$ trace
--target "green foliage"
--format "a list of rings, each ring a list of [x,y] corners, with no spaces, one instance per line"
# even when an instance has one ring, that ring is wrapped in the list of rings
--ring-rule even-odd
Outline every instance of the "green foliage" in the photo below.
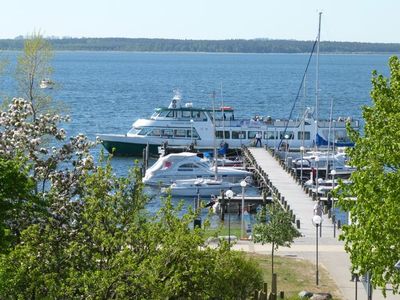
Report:
[[[264,244],[268,243],[272,244],[272,249],[271,253],[272,257],[272,273],[274,273],[274,251],[278,249],[280,246],[289,247],[295,238],[300,236],[300,233],[294,228],[289,214],[283,210],[277,202],[273,202],[267,207],[264,206],[258,215],[258,223],[254,226],[254,230],[253,239],[255,243],[259,243]]]
[[[266,39],[253,39],[247,40],[241,39],[219,40],[194,40],[162,39],[128,38],[64,38],[60,39],[49,39],[48,41],[55,50],[67,50],[106,51],[122,51],[183,52],[217,52],[246,53],[307,53],[312,49],[313,41],[280,40]],[[369,43],[322,41],[321,44],[321,51],[327,53],[395,53],[399,52],[400,44],[396,43]],[[0,49],[7,50],[19,50],[23,49],[24,39],[0,39]]]
[[[363,116],[365,120],[364,136],[350,130],[352,138],[355,142],[355,147],[349,151],[351,163],[358,169],[351,176],[352,185],[347,186],[341,185],[339,196],[341,206],[350,212],[351,225],[344,226],[341,239],[345,240],[346,249],[350,254],[353,270],[363,274],[370,270],[372,274],[372,282],[375,287],[385,287],[387,283],[392,285],[394,293],[400,293],[400,272],[394,268],[394,264],[400,259],[400,207],[399,202],[400,186],[400,60],[396,57],[391,57],[389,62],[390,70],[390,79],[373,72],[371,97],[373,102],[372,107],[363,107]],[[342,195],[353,195],[358,198],[355,202]]]
[[[34,182],[28,175],[29,170],[24,164],[24,160],[21,158],[12,159],[12,160],[0,157],[0,253],[8,251],[12,245],[16,242],[17,237],[14,233],[27,227],[34,217],[34,213],[38,208],[38,201],[34,194]]]
[[[47,199],[51,208],[58,212],[49,215],[45,221],[32,225],[21,233],[21,242],[7,255],[2,256],[0,263],[0,298],[8,296],[23,298],[69,298],[168,299],[230,299],[247,297],[262,285],[262,275],[255,263],[245,258],[241,253],[233,251],[225,244],[216,249],[205,246],[204,241],[205,229],[191,229],[197,212],[191,212],[181,217],[180,207],[174,207],[169,198],[165,199],[162,207],[156,215],[150,216],[145,213],[144,206],[146,202],[139,172],[136,168],[128,178],[119,178],[114,175],[108,162],[105,167],[99,167],[81,177],[79,198],[61,202],[55,187],[47,193]]]

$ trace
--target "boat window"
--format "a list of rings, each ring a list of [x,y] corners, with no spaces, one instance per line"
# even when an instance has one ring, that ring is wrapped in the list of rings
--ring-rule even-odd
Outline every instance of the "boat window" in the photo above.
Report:
[[[300,131],[299,133],[298,131],[298,140],[310,140],[310,132],[306,131],[302,132],[304,131]]]
[[[216,131],[216,138],[220,139],[224,139],[223,135],[223,131]],[[230,131],[225,131],[225,139],[230,139]]]
[[[187,119],[191,118],[191,111],[182,111],[182,118],[189,118]]]
[[[349,142],[351,141],[346,132],[347,131],[341,130],[337,131],[335,131],[335,142]]]
[[[277,139],[277,132],[273,131],[267,131],[265,132],[264,133],[264,139],[271,140]]]
[[[162,129],[161,132],[161,136],[172,137],[173,135],[173,130],[171,129]]]
[[[174,136],[179,138],[186,137],[186,130],[184,129],[175,129],[174,132]]]
[[[285,131],[287,132],[281,131],[280,134],[280,139],[286,139],[285,136],[288,136],[288,139],[294,139],[294,133],[291,131]]]
[[[188,164],[181,164],[183,165],[179,166],[178,171],[193,171],[194,168],[198,168],[197,166],[191,163],[186,163]]]
[[[193,114],[193,119],[197,121],[207,121],[207,117],[205,113],[202,111],[194,111]]]
[[[129,135],[134,134],[139,134],[139,132],[143,129],[141,128],[131,128],[128,133]]]
[[[167,115],[170,111],[161,111],[158,116],[159,117],[166,117]]]
[[[161,131],[159,130],[161,129],[154,129],[147,135],[154,136],[160,136]]]
[[[232,139],[245,139],[246,137],[246,131],[232,131]]]
[[[153,119],[157,118],[158,117],[160,113],[158,112],[154,112],[150,118]]]
[[[191,137],[193,131],[193,138],[197,138],[198,140],[199,136],[195,128],[191,128],[193,129],[188,129],[187,132],[187,137]]]
[[[169,118],[176,118],[177,116],[177,111],[173,110],[171,110],[167,113],[166,117]]]
[[[144,128],[140,130],[137,134],[139,135],[143,135],[143,136],[150,132],[151,130],[151,128]]]
[[[248,131],[248,139],[254,139],[258,131]]]

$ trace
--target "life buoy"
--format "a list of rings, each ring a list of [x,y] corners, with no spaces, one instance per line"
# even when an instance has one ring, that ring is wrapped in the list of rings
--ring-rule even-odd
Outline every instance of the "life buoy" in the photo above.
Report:
[[[176,104],[177,102],[174,98],[172,101],[172,108],[176,108]]]

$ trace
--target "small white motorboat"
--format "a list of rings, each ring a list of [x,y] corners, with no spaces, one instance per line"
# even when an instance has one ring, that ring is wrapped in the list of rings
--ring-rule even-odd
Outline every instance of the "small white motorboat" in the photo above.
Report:
[[[159,158],[156,163],[147,170],[143,179],[143,184],[155,186],[168,186],[177,180],[190,179],[196,180],[197,179],[210,179],[219,178],[225,182],[238,183],[245,178],[252,175],[251,173],[245,170],[232,167],[217,167],[217,169],[211,164],[209,160],[198,157],[195,153],[185,152],[181,153],[175,153]]]
[[[41,81],[39,85],[40,88],[43,89],[51,89],[53,88],[55,84],[54,81],[51,80],[47,78],[42,80]]]
[[[165,194],[169,193],[173,196],[190,197],[201,196],[203,197],[213,195],[218,195],[222,189],[225,191],[230,189],[235,192],[239,192],[241,189],[240,183],[235,183],[227,182],[220,180],[198,178],[200,179],[194,179],[178,180],[173,183],[168,187],[162,188],[161,192]]]

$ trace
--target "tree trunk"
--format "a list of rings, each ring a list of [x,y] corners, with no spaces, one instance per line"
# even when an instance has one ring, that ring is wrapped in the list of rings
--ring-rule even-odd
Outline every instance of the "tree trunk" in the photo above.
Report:
[[[273,276],[274,272],[274,241],[272,244],[272,261],[271,265],[272,267],[272,271],[271,275]]]

